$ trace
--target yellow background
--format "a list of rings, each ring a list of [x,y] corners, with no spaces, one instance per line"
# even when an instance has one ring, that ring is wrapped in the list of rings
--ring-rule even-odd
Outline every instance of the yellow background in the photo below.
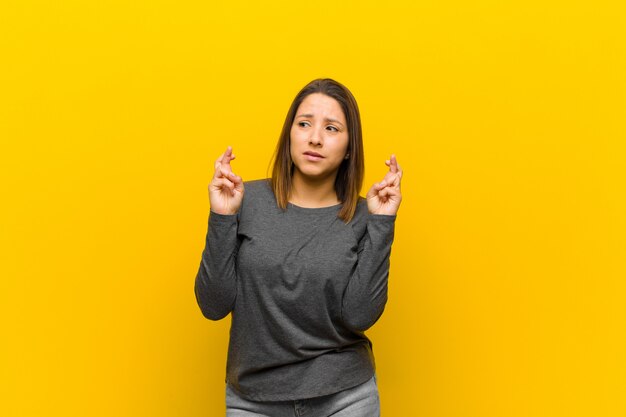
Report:
[[[349,86],[360,104],[366,145],[366,188],[385,174],[384,160],[394,151],[405,171],[390,277],[390,296],[384,316],[368,333],[373,340],[384,416],[466,417],[539,416],[626,416],[626,28],[626,13],[621,1],[310,1],[306,2],[116,1],[8,1],[0,5],[0,163],[2,192],[0,243],[1,360],[0,416],[219,416],[224,414],[224,380],[229,319],[211,323],[202,317],[192,289],[204,244],[208,212],[207,187],[214,159],[230,144],[238,155],[233,167],[246,180],[264,177],[288,107],[299,88],[316,77],[331,77]]]

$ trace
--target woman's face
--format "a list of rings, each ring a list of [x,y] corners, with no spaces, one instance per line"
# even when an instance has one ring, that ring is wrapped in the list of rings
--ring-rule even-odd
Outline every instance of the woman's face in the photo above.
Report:
[[[346,156],[349,140],[345,116],[340,105],[335,99],[320,93],[308,94],[302,102],[296,112],[296,116],[292,125],[290,135],[290,154],[295,166],[294,175],[302,175],[311,179],[325,179],[330,177],[334,178],[340,165]]]

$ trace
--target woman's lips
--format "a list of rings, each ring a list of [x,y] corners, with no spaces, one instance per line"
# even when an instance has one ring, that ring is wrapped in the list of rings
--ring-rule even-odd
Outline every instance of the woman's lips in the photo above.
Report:
[[[307,160],[314,161],[318,161],[323,159],[324,157],[314,152],[305,152],[304,155]]]

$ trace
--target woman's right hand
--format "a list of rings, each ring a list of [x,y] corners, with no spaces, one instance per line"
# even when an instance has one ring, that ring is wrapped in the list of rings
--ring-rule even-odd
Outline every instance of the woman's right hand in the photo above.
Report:
[[[209,185],[210,210],[218,214],[229,215],[237,213],[241,205],[244,192],[244,187],[242,178],[233,173],[229,162],[235,158],[232,152],[232,147],[228,146],[227,150],[217,159],[214,165],[215,169],[214,175]]]

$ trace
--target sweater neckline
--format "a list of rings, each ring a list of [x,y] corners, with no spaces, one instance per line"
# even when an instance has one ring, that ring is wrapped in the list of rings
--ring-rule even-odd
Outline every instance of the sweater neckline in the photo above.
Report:
[[[312,208],[299,206],[289,202],[287,204],[288,209],[300,213],[308,213],[313,214],[331,212],[336,211],[342,206],[342,202],[331,206],[319,207]]]

